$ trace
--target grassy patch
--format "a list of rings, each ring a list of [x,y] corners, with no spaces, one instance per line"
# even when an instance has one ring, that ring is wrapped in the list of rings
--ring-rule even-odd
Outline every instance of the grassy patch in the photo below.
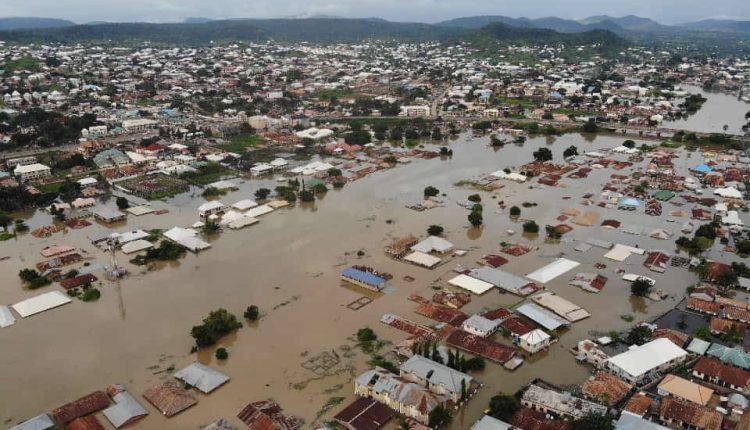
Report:
[[[259,145],[264,143],[266,141],[261,137],[253,134],[244,134],[235,136],[231,139],[229,143],[217,145],[218,148],[224,151],[238,153],[242,153],[246,152],[247,148]]]
[[[53,183],[42,185],[38,187],[41,192],[44,193],[57,193],[63,185],[63,181],[58,183]]]
[[[0,241],[6,241],[14,237],[13,235],[7,232],[3,232],[1,233],[0,234]]]

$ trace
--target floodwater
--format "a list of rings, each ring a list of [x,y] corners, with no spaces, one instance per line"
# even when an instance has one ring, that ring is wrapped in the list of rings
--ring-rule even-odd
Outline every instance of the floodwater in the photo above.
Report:
[[[614,147],[622,143],[622,137],[568,135],[557,138],[534,138],[521,147],[512,144],[498,150],[488,148],[488,138],[461,137],[450,144],[455,154],[450,158],[414,161],[408,165],[374,174],[329,193],[311,207],[282,209],[262,217],[260,224],[238,231],[227,231],[212,241],[212,249],[148,271],[126,264],[133,274],[115,284],[104,282],[100,301],[88,304],[75,299],[72,304],[19,321],[12,327],[0,330],[0,423],[16,423],[113,383],[124,383],[152,413],[134,428],[145,429],[193,429],[222,416],[241,426],[235,415],[249,402],[273,397],[289,413],[303,417],[309,425],[329,419],[345,405],[336,406],[323,415],[318,413],[331,397],[353,398],[353,377],[367,369],[368,356],[354,348],[353,333],[368,325],[385,341],[399,342],[408,336],[378,322],[385,312],[430,325],[435,323],[414,313],[415,304],[406,298],[415,292],[430,298],[435,284],[445,286],[455,264],[470,267],[485,254],[499,252],[501,242],[528,241],[519,234],[509,236],[508,229],[520,230],[524,219],[535,219],[540,225],[560,223],[555,220],[565,206],[600,212],[601,220],[612,218],[642,226],[648,231],[657,227],[678,230],[681,222],[670,224],[665,221],[673,207],[666,203],[664,218],[579,205],[582,194],[599,192],[611,173],[630,174],[637,166],[617,172],[611,169],[594,170],[588,179],[564,179],[558,188],[509,183],[499,192],[482,192],[485,225],[480,229],[469,228],[466,209],[456,204],[477,191],[453,185],[457,182],[530,161],[532,151],[547,145],[559,161],[566,147],[577,144],[580,152]],[[532,240],[537,249],[502,268],[518,275],[527,274],[562,254],[582,263],[574,272],[592,272],[597,261],[609,264],[599,272],[610,278],[603,293],[591,294],[566,284],[572,272],[553,280],[546,287],[592,312],[591,318],[574,324],[548,352],[512,372],[489,362],[486,370],[475,375],[485,386],[454,419],[451,429],[466,429],[478,418],[494,394],[514,392],[535,377],[559,384],[581,384],[591,371],[577,364],[568,350],[585,337],[630,326],[620,316],[632,314],[638,322],[656,317],[673,307],[696,278],[684,269],[671,269],[664,275],[646,272],[642,256],[632,256],[623,264],[603,260],[601,248],[578,254],[568,239],[596,238],[647,248],[674,249],[673,240],[663,241],[595,227],[571,226],[575,227],[560,244],[545,244],[543,237]],[[219,367],[231,377],[231,382],[209,395],[197,394],[198,405],[168,420],[140,397],[144,390],[165,380],[171,367],[179,369],[194,361],[189,330],[213,309],[224,307],[239,316],[251,304],[259,305],[263,318],[221,341],[231,355],[225,363],[215,363],[212,349],[200,352],[199,360]],[[104,227],[97,225],[39,240],[29,235],[0,244],[0,256],[11,256],[0,263],[0,303],[11,303],[60,287],[52,286],[33,292],[22,290],[17,272],[41,260],[40,249],[51,244],[70,244],[87,250],[93,261],[105,263],[109,257],[88,243],[86,236]],[[423,235],[430,223],[446,226],[446,238],[469,253],[431,271],[391,260],[381,251],[391,238],[407,234]],[[186,226],[195,223],[202,198],[181,198],[153,206],[170,208],[170,214],[132,217],[117,230]],[[338,272],[356,262],[393,274],[394,293],[379,296],[341,285]],[[614,272],[618,267],[655,278],[658,286],[673,296],[661,302],[631,300],[628,285]],[[519,302],[519,298],[490,291],[461,310],[471,313]],[[444,192],[444,205],[422,213],[404,207],[421,200],[422,190],[430,184]],[[221,198],[228,204],[251,196],[261,186],[273,188],[271,181],[247,180],[239,190]],[[511,220],[507,212],[497,210],[499,200],[510,206],[533,201],[540,205],[523,210],[520,220]],[[331,368],[309,369],[309,361],[324,354],[336,357]],[[31,229],[51,223],[46,213],[28,214]],[[376,300],[356,312],[345,306],[364,295]],[[699,161],[684,155],[682,161],[687,166]]]
[[[750,109],[750,104],[739,99],[736,95],[714,92],[706,92],[701,87],[687,86],[683,89],[692,94],[699,94],[708,99],[699,111],[692,115],[685,118],[672,121],[665,121],[662,126],[698,132],[713,133],[725,133],[743,135],[742,127],[746,124],[745,115]],[[726,124],[727,130],[723,129]]]

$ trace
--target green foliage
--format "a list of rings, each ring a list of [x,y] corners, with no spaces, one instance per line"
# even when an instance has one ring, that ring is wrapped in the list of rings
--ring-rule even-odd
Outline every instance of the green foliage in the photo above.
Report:
[[[92,287],[87,287],[89,288],[84,288],[83,295],[81,296],[81,300],[85,302],[89,302],[98,300],[101,296],[101,292],[96,288]]]
[[[522,227],[524,232],[527,233],[538,233],[540,229],[539,225],[535,222],[535,221],[532,220],[525,222]]]
[[[400,368],[380,355],[376,354],[371,357],[371,359],[369,362],[370,365],[380,367],[385,369],[395,374],[399,374],[399,369]]]
[[[637,296],[642,297],[647,295],[652,287],[649,281],[643,278],[639,278],[631,283],[631,294]]]
[[[267,199],[268,195],[270,194],[271,190],[266,188],[259,188],[254,194],[257,199],[259,200],[263,200]]]
[[[499,394],[491,398],[489,405],[489,410],[488,415],[506,422],[511,422],[513,416],[521,407],[519,400],[516,397],[507,395]]]
[[[472,226],[477,227],[482,225],[483,223],[483,216],[481,212],[477,211],[471,211],[468,215],[468,221],[470,222]]]
[[[545,227],[545,231],[548,238],[554,240],[559,240],[562,236],[562,235],[555,227],[555,226],[550,225],[546,225]]]
[[[10,215],[3,211],[0,211],[0,227],[7,228],[7,226],[11,223],[13,219]]]
[[[624,146],[631,149],[635,147],[636,144],[635,141],[628,139],[623,142],[623,146]]]
[[[222,337],[229,333],[242,327],[242,324],[238,321],[236,317],[225,309],[222,308],[217,310],[210,312],[209,316],[204,319],[202,325],[194,326],[191,330],[191,336],[195,339],[197,347],[206,347],[214,344]]]
[[[424,197],[427,198],[437,196],[440,192],[436,187],[432,186],[427,186],[424,190]]]
[[[323,183],[317,183],[311,188],[314,193],[319,195],[327,193],[328,189],[326,185]]]
[[[229,143],[217,145],[218,148],[224,151],[241,154],[247,151],[248,148],[256,146],[265,143],[265,139],[260,136],[253,134],[242,134],[233,137]]]
[[[170,241],[165,240],[160,243],[158,247],[148,249],[144,255],[139,255],[130,261],[136,265],[144,265],[154,261],[164,261],[175,260],[181,257],[185,253],[185,249],[180,245]]]
[[[192,172],[186,172],[180,175],[181,178],[193,184],[200,185],[207,185],[219,180],[228,173],[228,169],[218,163],[210,162],[198,168],[198,171]]]
[[[481,202],[481,196],[478,194],[473,194],[469,196],[468,197],[467,199],[472,202],[477,203]]]
[[[249,320],[249,321],[253,322],[258,320],[260,315],[259,307],[255,305],[252,305],[247,307],[243,315],[245,319]]]
[[[218,360],[227,360],[229,356],[228,352],[225,348],[221,347],[216,350],[215,354],[215,358]]]
[[[442,226],[438,225],[430,225],[427,229],[427,231],[428,235],[435,236],[439,236],[444,232],[444,228]]]
[[[362,146],[371,142],[371,136],[369,132],[362,130],[358,130],[356,131],[352,131],[344,135],[344,139],[347,144],[354,145],[362,145]]]
[[[577,147],[573,145],[571,145],[571,146],[565,149],[562,155],[566,158],[579,155]]]
[[[581,418],[573,422],[572,430],[614,430],[614,426],[612,420],[612,418],[605,414],[589,413]]]
[[[599,131],[599,128],[595,121],[591,120],[589,120],[581,128],[583,132],[588,133],[595,133]]]
[[[328,177],[335,177],[342,176],[342,172],[340,169],[336,168],[332,168],[327,171]]]
[[[301,190],[299,193],[299,197],[300,201],[305,202],[313,202],[315,199],[315,195],[312,190],[308,190],[304,189],[306,190]]]
[[[547,162],[545,161],[550,161],[553,159],[553,155],[550,149],[545,147],[543,147],[538,150],[533,152],[533,157],[536,161]]]
[[[521,215],[521,209],[517,206],[512,206],[509,212],[511,216],[517,217]]]
[[[205,188],[201,195],[204,198],[224,195],[228,192],[227,191],[226,189],[219,189],[215,187],[210,187]]]
[[[705,341],[710,341],[712,340],[712,336],[709,329],[706,326],[702,326],[695,330],[694,337]]]
[[[40,273],[33,269],[23,269],[18,273],[21,280],[26,283],[29,289],[36,289],[51,284],[51,280],[41,275]]]
[[[652,332],[646,325],[640,325],[633,328],[629,331],[627,336],[624,342],[630,345],[642,345],[648,342],[651,338]]]
[[[119,210],[124,210],[130,207],[128,200],[124,197],[117,197],[116,200],[116,204]]]
[[[356,339],[357,337],[358,342],[362,343],[367,342],[372,342],[377,340],[377,336],[371,328],[367,327],[358,330],[356,334]]]
[[[433,429],[436,429],[442,426],[449,424],[452,420],[452,416],[449,410],[441,405],[439,405],[430,412],[428,426]]]

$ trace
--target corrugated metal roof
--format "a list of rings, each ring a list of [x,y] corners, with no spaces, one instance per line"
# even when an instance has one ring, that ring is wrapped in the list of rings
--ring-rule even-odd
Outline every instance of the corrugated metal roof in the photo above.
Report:
[[[37,416],[30,419],[19,424],[9,428],[8,430],[45,430],[51,428],[55,426],[55,424],[51,418],[46,414],[41,414]]]
[[[115,403],[116,404],[104,410],[103,413],[114,427],[119,428],[134,421],[135,420],[148,415],[148,411],[129,393],[125,391],[116,394],[112,397]]]
[[[229,376],[217,370],[204,365],[200,363],[194,363],[175,373],[174,377],[183,381],[187,384],[195,387],[204,393],[210,393],[225,383],[229,381]]]
[[[364,283],[368,285],[377,286],[384,284],[386,280],[380,277],[368,272],[362,271],[351,267],[342,271],[341,276],[355,280]]]

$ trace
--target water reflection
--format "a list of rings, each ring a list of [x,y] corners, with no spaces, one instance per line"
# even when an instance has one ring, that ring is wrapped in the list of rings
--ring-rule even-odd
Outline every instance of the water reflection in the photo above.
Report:
[[[483,231],[483,226],[479,226],[481,227],[472,227],[468,229],[467,228],[467,233],[466,235],[468,239],[473,241],[478,239],[482,237]]]

